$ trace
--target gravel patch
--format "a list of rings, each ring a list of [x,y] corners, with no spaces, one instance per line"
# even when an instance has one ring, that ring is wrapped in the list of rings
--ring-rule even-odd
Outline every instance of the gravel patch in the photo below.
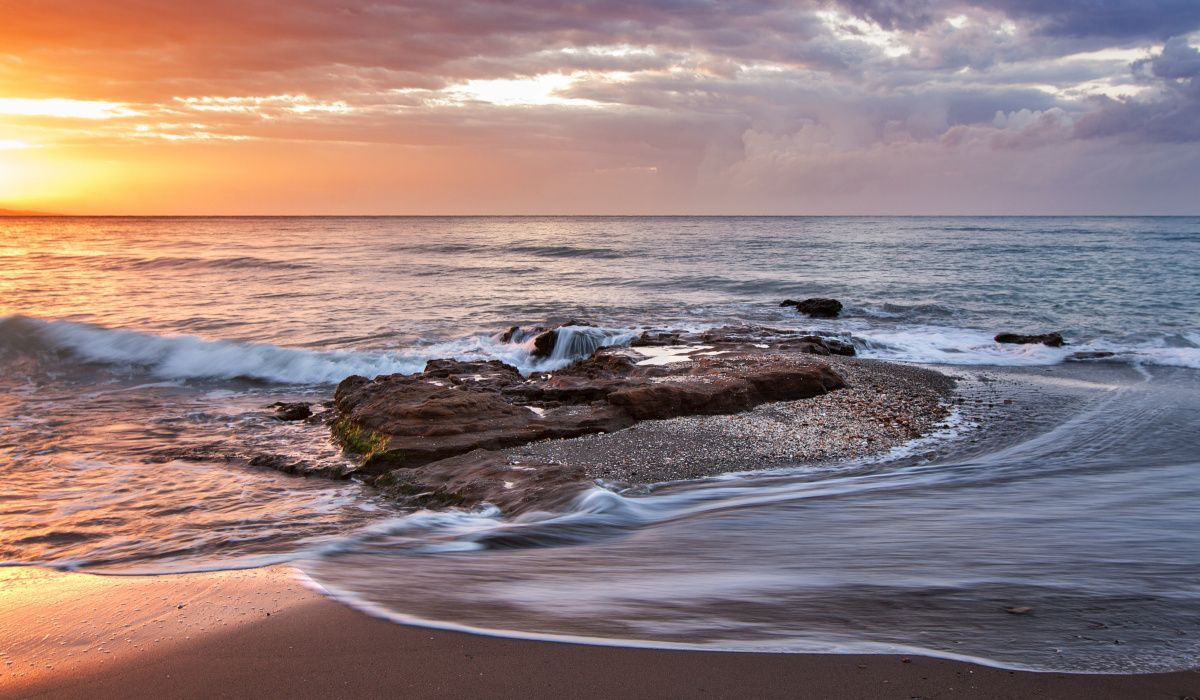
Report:
[[[751,411],[732,415],[696,416],[645,422],[615,433],[540,442],[508,451],[512,457],[535,457],[565,464],[583,465],[589,478],[632,485],[701,478],[729,472],[771,468],[842,460],[882,453],[928,433],[941,425],[948,415],[955,380],[931,369],[869,360],[821,358],[845,378],[848,387],[816,398],[760,405]]]

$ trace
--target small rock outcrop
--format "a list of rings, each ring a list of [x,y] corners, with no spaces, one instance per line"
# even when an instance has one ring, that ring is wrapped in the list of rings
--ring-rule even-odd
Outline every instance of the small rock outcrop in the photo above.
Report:
[[[558,341],[559,335],[559,329],[554,329],[542,333],[536,336],[530,356],[538,358],[547,358],[551,356]]]
[[[543,360],[554,357],[562,359],[583,359],[605,344],[614,335],[586,321],[573,319],[560,326],[550,329],[540,326],[528,328],[514,326],[496,337],[501,343],[527,343],[532,339],[529,355],[532,359]]]
[[[836,299],[824,298],[811,298],[799,301],[788,299],[780,303],[780,307],[795,307],[799,312],[814,318],[836,318],[843,309],[842,303]]]
[[[305,402],[277,402],[271,406],[275,411],[275,418],[281,421],[298,421],[310,418],[313,414],[310,404]]]
[[[995,336],[995,342],[1003,344],[1041,344],[1052,347],[1059,347],[1064,346],[1065,342],[1061,334],[1055,332],[1036,335],[1032,335],[1009,333],[1002,333]]]
[[[280,454],[265,453],[251,456],[246,462],[251,466],[268,468],[292,475],[310,477],[319,477],[333,479],[344,479],[349,477],[353,470],[352,465],[330,462],[316,462]]]

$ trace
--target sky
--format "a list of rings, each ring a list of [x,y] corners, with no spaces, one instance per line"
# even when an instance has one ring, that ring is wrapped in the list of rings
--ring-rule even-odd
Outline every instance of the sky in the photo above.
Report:
[[[1199,214],[1200,205],[1200,3],[1195,0],[856,0],[793,2],[735,0],[555,1],[158,0],[0,0],[0,208],[94,214]]]

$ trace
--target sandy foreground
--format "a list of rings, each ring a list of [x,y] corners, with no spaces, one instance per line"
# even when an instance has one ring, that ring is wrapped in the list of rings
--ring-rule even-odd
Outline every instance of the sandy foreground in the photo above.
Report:
[[[923,657],[717,653],[645,650],[513,640],[404,626],[369,617],[324,597],[287,566],[255,570],[170,576],[106,577],[22,568],[0,569],[0,697],[475,697],[703,697],[924,698],[1200,698],[1200,671],[1138,676],[1075,675],[1015,672]]]

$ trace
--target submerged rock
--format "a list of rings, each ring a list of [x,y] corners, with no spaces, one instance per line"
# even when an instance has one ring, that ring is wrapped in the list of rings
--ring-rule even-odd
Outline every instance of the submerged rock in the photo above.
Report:
[[[843,309],[842,303],[836,299],[824,298],[810,298],[799,301],[788,299],[780,303],[781,307],[793,306],[800,312],[815,318],[836,318]]]
[[[270,406],[275,408],[275,416],[278,420],[285,421],[297,421],[304,420],[312,416],[313,412],[309,403],[303,402],[292,402],[290,403],[278,402]]]
[[[1117,353],[1109,351],[1082,351],[1073,353],[1065,358],[1069,362],[1092,361],[1106,359],[1114,357]]]
[[[344,464],[315,462],[279,454],[257,454],[246,461],[250,466],[270,468],[288,474],[303,476],[312,476],[336,479],[347,479],[354,471],[353,467]]]
[[[793,342],[799,345],[803,351],[821,355],[856,356],[856,349],[852,344],[834,338],[811,335],[798,338]]]
[[[713,350],[711,346],[698,346],[655,364],[655,357],[624,348],[602,348],[590,358],[556,373],[523,377],[515,368],[496,361],[484,362],[432,361],[421,374],[347,378],[339,386],[334,397],[338,417],[332,424],[333,435],[347,450],[363,456],[359,471],[412,502],[448,505],[474,505],[482,502],[505,503],[518,510],[579,483],[577,471],[558,465],[551,471],[539,466],[537,475],[521,473],[514,477],[504,465],[497,463],[496,451],[544,440],[618,431],[644,420],[743,412],[765,402],[796,400],[816,396],[844,387],[844,380],[824,362],[796,348],[765,349],[732,345],[728,350]],[[539,496],[509,493],[536,476]]]
[[[657,347],[677,345],[681,342],[682,331],[669,331],[656,329],[644,331],[630,343],[630,347]]]
[[[1059,347],[1064,346],[1065,342],[1061,334],[1055,332],[1036,335],[1030,335],[1010,333],[1001,333],[994,337],[995,342],[1005,344],[1041,344],[1053,347]]]

